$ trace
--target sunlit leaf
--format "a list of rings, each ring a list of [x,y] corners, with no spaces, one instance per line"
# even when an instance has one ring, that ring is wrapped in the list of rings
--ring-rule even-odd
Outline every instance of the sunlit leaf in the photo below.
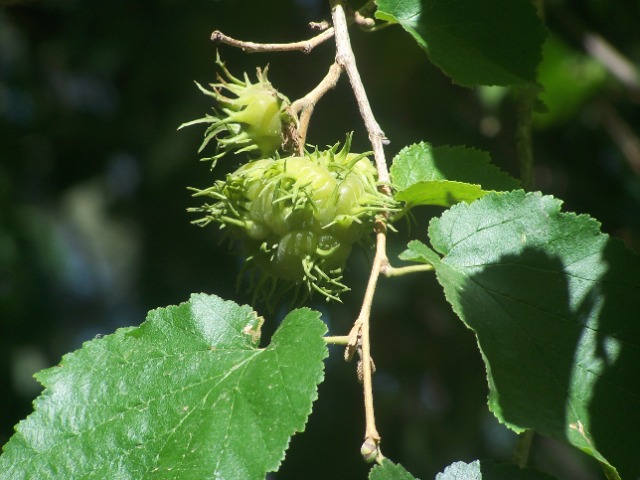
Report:
[[[262,320],[248,307],[242,307],[214,296],[199,294],[181,305],[154,310],[140,327],[121,329],[112,335],[86,343],[83,348],[64,357],[60,365],[37,374],[46,389],[36,401],[34,413],[18,425],[0,460],[0,479],[119,479],[162,478],[199,479],[228,478],[261,479],[279,466],[292,434],[303,429],[317,394],[316,387],[323,377],[323,362],[328,352],[322,336],[327,330],[318,313],[307,309],[295,310],[286,317],[266,348],[258,348]]]
[[[425,142],[403,148],[394,159],[391,169],[391,178],[397,192],[395,198],[406,203],[409,208],[418,205],[431,205],[450,206],[461,201],[471,202],[483,196],[489,191],[501,191],[519,188],[519,182],[490,163],[490,157],[486,152],[462,146],[441,146],[435,147]]]

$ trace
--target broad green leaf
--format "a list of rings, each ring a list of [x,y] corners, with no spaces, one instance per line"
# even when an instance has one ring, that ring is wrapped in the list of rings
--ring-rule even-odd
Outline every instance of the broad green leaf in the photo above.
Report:
[[[500,464],[489,461],[481,461],[477,460],[471,463],[456,462],[445,469],[443,473],[439,473],[436,477],[436,480],[537,480],[551,480],[554,478],[547,474],[531,469],[523,469],[513,464]]]
[[[489,191],[513,190],[520,187],[519,182],[491,164],[489,155],[485,152],[461,146],[443,146],[435,147],[425,142],[403,148],[394,159],[390,174],[397,192],[395,198],[406,203],[409,208],[418,205],[431,205],[450,206],[461,201],[471,202],[483,196]]]
[[[402,258],[431,263],[456,313],[475,333],[486,365],[490,392],[489,406],[499,420],[516,431],[531,429],[574,445],[601,461],[612,476],[611,464],[624,479],[637,478],[640,474],[640,464],[637,457],[640,440],[640,339],[640,258],[624,248],[623,244],[601,233],[597,222],[586,216],[560,212],[561,202],[551,197],[517,191],[499,195],[491,193],[472,204],[458,204],[430,223],[429,234],[433,249],[443,257],[418,242],[412,242]]]
[[[386,459],[380,464],[375,466],[371,471],[369,476],[369,480],[417,480],[415,476],[414,478],[402,465],[394,463]]]
[[[323,378],[323,362],[328,352],[322,335],[327,331],[317,312],[302,308],[288,314],[266,348],[258,348],[262,320],[247,306],[242,307],[214,296],[198,294],[183,304],[151,311],[141,327],[120,329],[113,334],[84,344],[83,348],[65,356],[59,366],[41,372],[36,376],[46,388],[35,402],[35,411],[17,426],[17,431],[5,447],[0,462],[0,479],[121,479],[159,478],[202,479],[225,478],[264,479],[265,473],[278,468],[292,434],[303,430],[313,402],[317,396],[317,385]]]
[[[516,85],[534,81],[537,66],[541,59],[541,49],[546,31],[538,17],[530,0],[375,0],[378,7],[376,18],[399,23],[429,55],[430,60],[457,83],[464,86],[487,85]]]

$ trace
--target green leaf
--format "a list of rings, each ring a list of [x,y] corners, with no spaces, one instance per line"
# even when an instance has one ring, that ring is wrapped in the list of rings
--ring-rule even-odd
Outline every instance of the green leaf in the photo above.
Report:
[[[462,201],[469,203],[485,195],[487,192],[478,185],[442,180],[437,181],[419,182],[409,187],[395,196],[396,200],[405,202],[407,208],[410,208],[421,205],[435,205],[447,207],[451,206]]]
[[[402,260],[430,264],[435,266],[440,264],[440,258],[437,253],[421,242],[416,240],[413,240],[408,243],[408,248],[404,252],[400,253],[399,258]]]
[[[531,469],[523,469],[513,464],[498,464],[491,461],[481,461],[477,460],[471,463],[456,462],[446,468],[444,472],[437,475],[435,480],[503,480],[507,479],[514,480],[551,480],[554,478],[547,474]]]
[[[487,85],[515,85],[535,81],[537,63],[541,62],[541,47],[547,32],[538,17],[530,0],[494,0],[489,2],[481,0],[375,0],[378,7],[376,18],[399,23],[429,55],[430,60],[457,83],[464,86]]]
[[[35,402],[35,412],[18,425],[0,460],[0,479],[116,479],[165,478],[195,479],[222,478],[263,479],[266,472],[278,469],[292,434],[303,430],[313,402],[317,396],[317,384],[323,380],[323,360],[328,353],[322,336],[327,331],[317,312],[302,308],[288,314],[265,349],[258,348],[262,320],[247,306],[242,307],[214,296],[199,294],[180,305],[151,311],[141,327],[121,329],[106,337],[88,342],[79,350],[65,356],[59,365],[36,375],[46,388]]]
[[[369,480],[418,480],[414,477],[400,464],[396,464],[386,459],[380,464],[375,466],[371,471],[369,476]]]
[[[517,191],[501,195],[490,194],[471,204],[458,204],[430,223],[429,234],[433,248],[442,255],[442,260],[426,247],[414,241],[403,257],[423,260],[434,265],[438,279],[455,311],[475,333],[486,365],[490,392],[488,404],[498,419],[516,431],[531,429],[574,445],[608,465],[615,467],[622,478],[637,478],[640,474],[637,456],[640,439],[640,327],[640,258],[624,248],[623,244],[601,233],[597,222],[586,216],[560,212],[561,202],[551,197]]]
[[[470,202],[482,197],[489,191],[497,191],[512,190],[520,187],[519,182],[491,164],[489,155],[485,152],[461,146],[443,146],[435,147],[425,142],[403,148],[394,159],[391,169],[391,178],[397,192],[395,198],[406,203],[408,208],[418,205],[431,205],[450,206],[461,201]]]

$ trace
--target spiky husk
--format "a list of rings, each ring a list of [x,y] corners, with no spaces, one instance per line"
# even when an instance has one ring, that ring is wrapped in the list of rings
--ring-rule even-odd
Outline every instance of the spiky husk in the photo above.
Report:
[[[222,72],[218,77],[218,83],[209,84],[209,90],[196,82],[197,87],[206,95],[213,97],[216,103],[212,113],[202,118],[182,124],[179,128],[204,123],[209,124],[204,134],[204,139],[198,151],[200,153],[212,140],[216,140],[216,154],[202,159],[212,161],[212,168],[220,158],[230,152],[255,154],[261,158],[269,158],[283,145],[283,130],[288,128],[290,123],[295,123],[296,119],[289,112],[290,101],[272,86],[267,77],[267,67],[263,70],[257,67],[257,82],[253,83],[245,72],[242,80],[232,75],[217,55],[216,62]]]
[[[303,156],[254,161],[246,164],[205,190],[198,190],[195,195],[209,197],[215,201],[191,210],[204,214],[196,223],[204,225],[214,221],[242,242],[247,258],[247,265],[260,272],[254,279],[258,297],[272,299],[287,288],[296,288],[303,297],[317,291],[329,299],[338,300],[339,295],[348,289],[341,281],[344,266],[354,244],[371,231],[376,215],[394,208],[392,199],[378,191],[375,168],[366,156],[349,153],[350,137],[341,150],[337,144],[327,150],[308,152]]]

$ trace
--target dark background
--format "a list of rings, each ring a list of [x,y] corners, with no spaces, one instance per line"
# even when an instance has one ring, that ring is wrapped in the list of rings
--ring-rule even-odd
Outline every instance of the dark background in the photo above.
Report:
[[[232,282],[240,265],[214,227],[199,229],[185,209],[198,204],[186,187],[206,187],[215,177],[196,154],[203,130],[195,127],[176,132],[178,124],[204,115],[212,105],[192,84],[215,81],[215,47],[208,38],[216,27],[237,38],[271,42],[300,40],[311,35],[306,22],[329,19],[328,2],[311,0],[258,2],[197,0],[189,1],[62,0],[19,2],[0,1],[0,445],[7,441],[15,424],[29,413],[40,388],[31,376],[35,371],[57,364],[64,353],[79,348],[84,341],[143,321],[148,310],[185,301],[192,292],[207,292],[247,304],[251,297]],[[598,217],[605,232],[624,238],[631,249],[640,250],[640,150],[632,150],[640,122],[638,81],[621,82],[582,48],[583,29],[600,34],[636,65],[640,60],[640,1],[611,1],[552,1],[547,20],[555,39],[540,77],[548,91],[549,114],[538,118],[535,137],[537,189],[564,199],[566,209]],[[454,316],[432,274],[381,281],[373,310],[373,350],[378,370],[375,379],[377,418],[385,455],[426,480],[453,461],[487,457],[509,459],[515,439],[487,410],[485,372],[472,334]],[[386,151],[390,159],[404,146],[423,139],[437,145],[462,144],[488,150],[497,164],[517,177],[513,146],[514,110],[509,94],[499,89],[468,90],[453,85],[398,26],[372,34],[352,29],[352,41],[375,114],[392,143]],[[305,433],[294,437],[284,466],[273,478],[365,478],[368,467],[358,457],[364,429],[361,394],[352,365],[345,365],[337,348],[327,362],[327,376]],[[314,87],[326,72],[335,55],[330,42],[309,53],[247,54],[222,45],[219,51],[235,74],[270,63],[269,80],[293,101]],[[343,140],[347,131],[355,131],[353,152],[369,149],[346,78],[316,108],[308,141],[321,146]],[[533,463],[566,479],[601,478],[591,459],[547,439],[535,440]],[[350,261],[347,281],[352,288],[341,305],[317,304],[334,335],[346,334],[358,312],[370,257],[359,252]],[[427,220],[442,209],[422,209],[410,237],[425,240]],[[390,237],[390,256],[393,260],[406,244],[407,228]],[[281,313],[267,317],[272,329]]]

